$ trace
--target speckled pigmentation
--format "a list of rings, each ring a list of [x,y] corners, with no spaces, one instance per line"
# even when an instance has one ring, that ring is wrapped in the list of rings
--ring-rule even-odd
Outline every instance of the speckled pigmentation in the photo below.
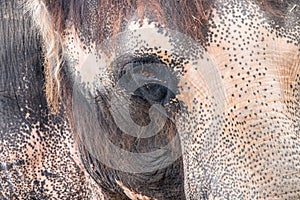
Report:
[[[0,3],[2,27],[4,38],[0,38],[5,48],[0,60],[4,70],[0,77],[0,139],[0,199],[198,199],[300,199],[300,57],[299,38],[300,26],[300,5],[298,1],[254,0],[174,1],[164,0],[134,1],[68,0],[62,1],[28,0],[24,6],[29,10],[28,15],[23,15],[17,10],[15,1],[5,1]],[[156,65],[170,70],[176,89],[170,93],[163,87],[140,88],[130,96],[130,115],[137,124],[144,126],[150,122],[149,109],[153,103],[159,103],[164,107],[169,118],[160,132],[151,138],[137,138],[127,135],[118,125],[110,108],[112,96],[127,97],[126,88],[116,89],[117,83],[128,71],[128,63],[135,67]],[[181,146],[174,146],[183,154],[167,167],[149,172],[133,173],[111,167],[97,156],[97,149],[88,147],[104,143],[104,138],[108,138],[114,145],[132,153],[145,153],[162,148],[178,135]],[[102,148],[104,157],[108,159],[116,152]],[[158,156],[144,161],[156,163],[164,156]],[[124,160],[124,168],[132,162]],[[33,19],[35,26],[28,19],[29,15]],[[95,110],[89,110],[94,105]]]

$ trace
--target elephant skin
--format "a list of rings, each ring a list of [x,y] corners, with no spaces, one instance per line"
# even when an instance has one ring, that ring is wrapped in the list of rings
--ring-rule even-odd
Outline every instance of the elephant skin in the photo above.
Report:
[[[71,0],[57,1],[44,0],[8,1],[0,2],[1,36],[0,115],[0,199],[203,199],[300,199],[300,47],[300,5],[298,0],[281,1],[271,0],[223,0],[171,1],[167,0],[111,1],[94,0],[84,1]]]

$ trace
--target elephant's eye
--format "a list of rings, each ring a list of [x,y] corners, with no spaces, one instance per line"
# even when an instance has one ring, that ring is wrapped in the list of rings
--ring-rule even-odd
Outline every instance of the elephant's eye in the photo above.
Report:
[[[136,61],[125,65],[122,71],[122,76],[120,79],[123,88],[130,94],[132,98],[140,98],[146,101],[151,105],[155,104],[159,104],[163,106],[170,102],[170,100],[175,98],[177,90],[177,85],[178,83],[176,75],[164,64],[160,62],[156,62],[150,59],[144,59],[142,60]]]
[[[160,84],[150,83],[149,83],[137,89],[134,93],[134,95],[142,98],[146,100],[151,104],[157,103],[162,105],[165,106],[170,100],[175,98],[175,94],[170,90],[166,87]]]

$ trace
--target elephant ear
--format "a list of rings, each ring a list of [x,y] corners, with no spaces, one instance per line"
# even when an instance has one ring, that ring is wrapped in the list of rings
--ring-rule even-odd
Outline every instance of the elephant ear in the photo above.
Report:
[[[43,39],[43,49],[44,61],[45,83],[47,102],[49,108],[52,113],[57,113],[58,111],[59,100],[60,92],[60,85],[59,81],[60,77],[60,71],[63,58],[62,43],[62,39],[59,33],[60,26],[53,20],[51,13],[48,8],[46,1],[38,0],[28,0],[25,5],[27,10],[31,15],[36,27],[40,33]],[[60,12],[56,13],[59,14]]]

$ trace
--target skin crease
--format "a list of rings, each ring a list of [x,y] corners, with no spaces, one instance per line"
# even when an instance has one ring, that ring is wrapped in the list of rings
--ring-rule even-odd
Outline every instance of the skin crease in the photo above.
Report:
[[[107,41],[111,44],[116,37],[125,43],[118,43],[118,48],[107,49],[102,46],[94,44],[88,46],[90,50],[84,50],[85,45],[72,26],[65,31],[70,34],[64,38],[65,58],[69,70],[77,72],[79,83],[91,83],[90,88],[84,88],[94,95],[99,86],[111,89],[115,83],[111,76],[110,66],[117,57],[115,51],[125,55],[126,49],[130,52],[139,51],[144,42],[134,45],[136,40],[144,40],[149,49],[143,51],[175,61],[175,53],[186,62],[178,62],[184,67],[184,72],[179,74],[178,93],[175,98],[182,102],[187,110],[175,116],[182,150],[184,197],[170,197],[168,198],[197,199],[300,199],[300,171],[299,132],[300,128],[299,97],[300,71],[299,52],[299,25],[291,28],[284,26],[277,30],[257,4],[252,1],[217,0],[209,21],[210,26],[206,42],[203,46],[187,36],[175,36],[170,29],[166,35],[159,33],[155,27],[158,22],[148,23],[149,19],[145,18],[144,23],[140,26],[132,19],[124,32]],[[118,187],[117,192],[123,191],[120,196],[115,196],[102,190],[97,181],[84,165],[71,126],[64,112],[57,118],[47,113],[43,115],[43,120],[33,123],[33,114],[26,105],[21,105],[23,112],[21,113],[28,122],[22,132],[31,135],[29,139],[24,136],[24,141],[30,141],[23,150],[16,148],[3,137],[0,147],[6,149],[0,158],[1,163],[15,163],[16,158],[28,156],[28,164],[13,164],[15,169],[5,170],[0,166],[0,176],[10,176],[11,183],[2,177],[0,184],[0,198],[15,198],[66,199],[71,196],[77,199],[168,199],[156,197],[161,191],[151,192],[151,187],[148,192],[141,188],[134,188],[131,184],[134,178],[121,180],[121,174],[114,177]],[[33,190],[34,186],[33,179],[39,181],[36,187],[44,190]],[[130,37],[129,31],[133,31],[137,37]],[[15,186],[15,190],[7,189],[11,187],[8,183]],[[178,38],[185,42],[178,44]],[[64,188],[72,183],[73,187]],[[166,59],[164,64],[171,64]],[[21,182],[15,174],[19,174]],[[42,133],[46,126],[47,132]],[[99,80],[99,73],[103,79]],[[41,173],[45,170],[50,173]],[[14,197],[7,194],[16,194]],[[153,50],[155,46],[159,50]],[[48,135],[50,131],[54,135]],[[189,41],[193,44],[187,45]]]

